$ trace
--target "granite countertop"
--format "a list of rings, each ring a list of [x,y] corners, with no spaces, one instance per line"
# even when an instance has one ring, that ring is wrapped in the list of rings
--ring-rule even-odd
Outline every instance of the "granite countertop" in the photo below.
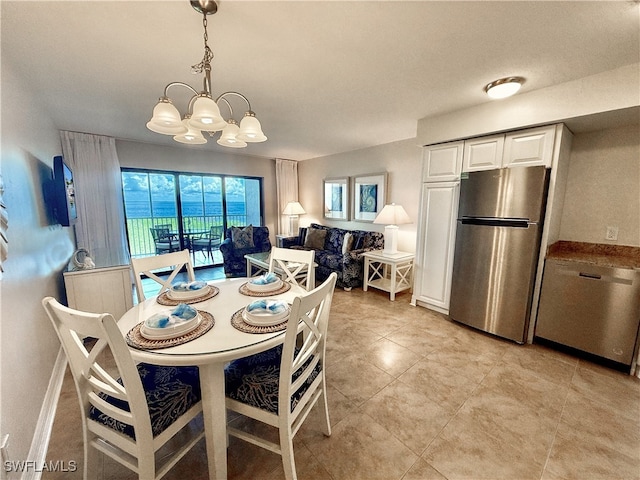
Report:
[[[558,241],[548,247],[546,258],[560,260],[592,264],[595,265],[619,268],[640,269],[640,247],[567,241]]]

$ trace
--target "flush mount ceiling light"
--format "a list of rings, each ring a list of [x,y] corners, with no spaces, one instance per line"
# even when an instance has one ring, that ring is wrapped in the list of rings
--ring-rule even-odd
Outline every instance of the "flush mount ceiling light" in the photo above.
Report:
[[[223,131],[217,143],[224,146],[234,148],[244,148],[249,143],[263,142],[267,140],[247,98],[240,93],[232,91],[224,92],[214,99],[211,93],[211,62],[213,54],[208,44],[207,15],[216,14],[219,5],[213,0],[190,0],[191,7],[203,15],[204,39],[204,56],[201,62],[191,67],[193,73],[204,73],[204,82],[203,91],[199,92],[184,82],[171,82],[165,87],[164,92],[153,110],[153,116],[146,126],[152,131],[166,135],[172,135],[175,141],[190,144],[202,144],[208,142],[202,133],[207,131],[212,138],[217,131]],[[183,117],[168,96],[168,90],[176,86],[187,88],[194,93],[188,104],[188,111]],[[232,99],[240,99],[248,108],[239,124],[233,117]],[[221,114],[219,104],[221,104],[230,112],[226,120]]]
[[[508,97],[515,94],[521,87],[525,80],[523,77],[506,77],[492,82],[486,85],[484,89],[488,96],[494,99],[499,99]]]

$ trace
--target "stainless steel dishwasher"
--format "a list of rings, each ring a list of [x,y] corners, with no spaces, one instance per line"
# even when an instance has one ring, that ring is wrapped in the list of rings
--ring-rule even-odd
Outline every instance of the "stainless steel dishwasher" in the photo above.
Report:
[[[601,266],[578,262],[546,259],[535,336],[627,365],[631,365],[640,322],[640,272],[633,269]]]

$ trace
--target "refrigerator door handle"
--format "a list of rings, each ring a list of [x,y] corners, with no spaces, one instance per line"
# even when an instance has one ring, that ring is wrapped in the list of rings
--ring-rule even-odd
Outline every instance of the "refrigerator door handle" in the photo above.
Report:
[[[530,222],[529,219],[519,218],[501,218],[479,217],[463,217],[459,220],[462,225],[478,225],[483,226],[523,228],[527,228],[531,225],[537,224],[537,222]]]

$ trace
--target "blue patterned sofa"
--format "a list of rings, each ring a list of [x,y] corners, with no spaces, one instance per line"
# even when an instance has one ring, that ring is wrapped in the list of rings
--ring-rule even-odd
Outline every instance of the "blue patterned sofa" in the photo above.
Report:
[[[231,227],[226,229],[225,234],[225,238],[219,248],[223,258],[224,269],[226,277],[242,277],[246,276],[246,260],[243,255],[254,253],[271,251],[271,244],[269,236],[269,229],[265,226],[249,226],[245,227]]]
[[[299,236],[292,240],[284,241],[283,246],[287,248],[315,250],[315,260],[318,265],[316,272],[316,281],[324,281],[333,272],[338,273],[337,285],[347,290],[356,287],[362,286],[364,278],[364,260],[361,254],[368,251],[384,249],[384,235],[380,232],[356,230],[350,230],[333,227],[329,227],[313,223],[308,227],[300,228]]]

